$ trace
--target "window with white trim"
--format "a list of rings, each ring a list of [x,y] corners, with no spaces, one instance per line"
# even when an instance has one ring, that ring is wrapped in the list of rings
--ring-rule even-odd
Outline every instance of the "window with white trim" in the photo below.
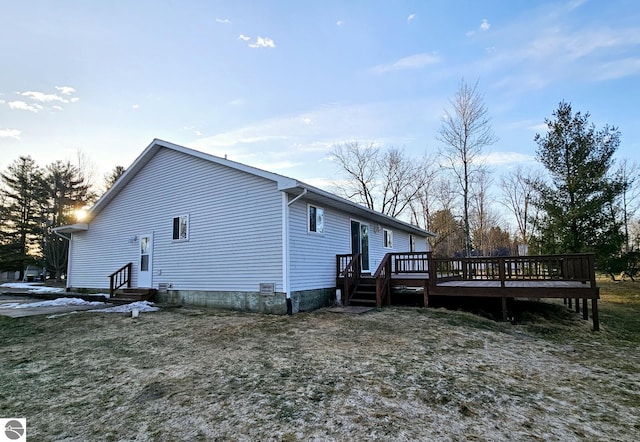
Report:
[[[308,205],[308,231],[316,233],[324,233],[324,209],[313,205]]]
[[[392,231],[388,229],[383,229],[383,244],[385,248],[392,248],[393,246],[393,231]]]
[[[181,215],[183,216],[173,217],[173,224],[172,239],[175,241],[185,241],[189,240],[189,215]]]

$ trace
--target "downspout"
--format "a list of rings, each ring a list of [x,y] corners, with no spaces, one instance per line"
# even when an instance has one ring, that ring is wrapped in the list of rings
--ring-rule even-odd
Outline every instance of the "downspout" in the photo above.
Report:
[[[288,204],[288,197],[287,193],[283,191],[282,195],[282,267],[283,291],[285,292],[287,312],[288,316],[292,314],[292,301],[290,295],[289,264],[289,224],[288,219],[289,215]]]
[[[68,237],[63,234],[59,232],[54,229],[53,232],[58,236],[69,241],[71,241],[71,237],[69,235]]]
[[[288,201],[288,195],[284,190],[282,193],[282,229],[283,235],[282,246],[283,254],[282,258],[283,266],[283,289],[285,293],[286,299],[287,315],[293,315],[293,308],[290,290],[290,268],[289,233],[289,206],[308,193],[308,189],[303,189],[303,192],[290,201]]]
[[[302,193],[298,195],[293,199],[287,203],[287,206],[290,206],[299,199],[306,195],[308,193],[308,189],[304,188]]]
[[[67,269],[65,281],[65,287],[68,292],[69,290],[69,285],[70,281],[69,276],[71,272],[71,247],[72,243],[71,240],[71,236],[70,234],[67,238],[63,233],[59,232],[54,229],[53,232],[58,236],[69,241],[69,243],[67,255]]]

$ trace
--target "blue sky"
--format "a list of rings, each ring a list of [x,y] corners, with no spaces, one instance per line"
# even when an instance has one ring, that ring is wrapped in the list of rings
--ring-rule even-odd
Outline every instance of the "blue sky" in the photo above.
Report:
[[[30,155],[43,165],[56,159],[74,160],[79,149],[94,162],[97,182],[116,165],[127,166],[156,137],[320,185],[335,178],[336,170],[329,154],[334,143],[357,141],[404,148],[408,155],[417,156],[438,151],[436,136],[444,112],[462,77],[469,83],[479,82],[499,142],[487,149],[487,162],[498,170],[532,164],[536,146],[533,139],[561,100],[571,101],[574,111],[590,112],[592,123],[617,125],[623,134],[618,157],[640,161],[640,4],[635,0],[579,1],[263,1],[0,1],[0,55],[0,167],[3,171],[18,155]]]

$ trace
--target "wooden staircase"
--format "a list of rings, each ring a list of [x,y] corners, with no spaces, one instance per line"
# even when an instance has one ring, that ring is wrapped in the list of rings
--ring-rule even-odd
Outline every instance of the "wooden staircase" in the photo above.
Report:
[[[362,276],[358,284],[350,297],[348,298],[347,305],[360,306],[367,306],[376,307],[376,282],[375,278],[368,276]]]
[[[108,302],[116,304],[126,304],[141,301],[153,301],[157,292],[157,289],[147,288],[125,288],[116,290],[113,296],[108,299]]]

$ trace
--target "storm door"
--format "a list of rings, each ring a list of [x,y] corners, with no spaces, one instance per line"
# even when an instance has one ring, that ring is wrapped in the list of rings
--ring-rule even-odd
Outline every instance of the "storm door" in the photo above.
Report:
[[[152,288],[152,275],[153,253],[153,235],[151,234],[140,235],[139,247],[140,245],[138,283],[138,287],[147,288]]]
[[[361,266],[362,272],[370,272],[369,245],[369,226],[360,222],[351,220],[351,243],[352,253],[361,253]]]

